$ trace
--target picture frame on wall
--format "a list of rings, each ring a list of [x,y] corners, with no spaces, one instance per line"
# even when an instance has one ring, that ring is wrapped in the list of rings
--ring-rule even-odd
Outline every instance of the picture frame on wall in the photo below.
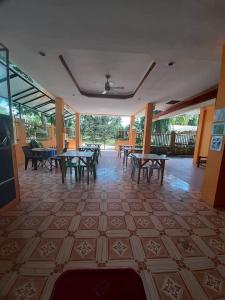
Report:
[[[223,143],[223,136],[219,135],[220,136],[212,136],[211,140],[210,149],[210,150],[215,151],[221,151]]]
[[[225,135],[225,122],[223,123],[217,123],[213,124],[212,129],[212,135]]]
[[[214,122],[224,122],[225,120],[225,110],[224,108],[222,109],[218,109],[215,111],[214,118]]]

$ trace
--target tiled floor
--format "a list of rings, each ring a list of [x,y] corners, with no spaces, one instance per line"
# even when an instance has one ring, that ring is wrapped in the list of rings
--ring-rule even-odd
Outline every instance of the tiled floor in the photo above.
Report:
[[[182,170],[174,169],[177,161],[168,161],[164,184],[160,186],[155,178],[150,185],[146,183],[137,184],[130,179],[130,169],[123,170],[122,164],[114,152],[104,152],[98,167],[98,177],[95,184],[92,180],[88,187],[85,182],[77,183],[68,175],[65,185],[61,184],[60,173],[44,171],[20,170],[20,176],[22,200],[18,206],[0,215],[0,299],[48,299],[55,280],[60,273],[71,268],[131,267],[138,271],[143,281],[148,299],[225,299],[225,212],[209,209],[199,198],[199,184],[190,185],[194,180],[190,174],[190,161],[184,161]],[[199,174],[205,171],[197,170]],[[186,168],[187,164],[187,174],[184,175]],[[191,181],[184,181],[190,177]]]

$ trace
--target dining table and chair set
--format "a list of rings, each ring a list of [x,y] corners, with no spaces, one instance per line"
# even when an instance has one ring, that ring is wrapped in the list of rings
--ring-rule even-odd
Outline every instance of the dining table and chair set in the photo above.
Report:
[[[58,155],[55,148],[51,147],[52,148],[37,147],[38,146],[36,143],[34,148],[32,145],[21,147],[24,153],[25,159],[25,170],[27,169],[29,161],[31,161],[33,170],[36,170],[41,167],[47,169],[51,171],[55,168],[60,167],[62,179],[62,183],[64,183],[68,168],[70,171],[71,176],[74,169],[76,183],[77,182],[82,180],[81,179],[86,173],[87,183],[88,185],[90,180],[90,175],[93,175],[93,179],[95,180],[97,175],[96,170],[99,159],[100,154],[101,154],[99,145],[87,145],[81,146],[76,150],[71,150],[64,148],[62,152]]]
[[[144,154],[143,152],[143,148],[130,145],[120,145],[118,157],[122,157],[121,152],[123,155],[123,167],[127,168],[128,164],[129,159],[130,160],[131,174],[131,179],[134,180],[136,176],[138,185],[140,183],[141,175],[142,175],[144,180],[146,179],[147,182],[150,183],[152,178],[154,174],[154,172],[157,172],[157,176],[159,181],[160,181],[161,186],[163,184],[165,165],[165,164],[168,159],[166,155],[161,155],[149,153],[150,154]]]

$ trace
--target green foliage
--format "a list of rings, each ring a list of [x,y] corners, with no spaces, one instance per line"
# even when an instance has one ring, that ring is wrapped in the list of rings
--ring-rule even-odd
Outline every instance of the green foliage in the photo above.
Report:
[[[169,126],[171,123],[170,124],[170,119],[161,119],[163,120],[158,120],[154,122],[153,121],[152,128],[152,132],[155,133],[165,133],[169,131]]]
[[[103,143],[105,145],[107,141],[114,139],[115,139],[115,135],[116,131],[122,128],[122,126],[121,121],[122,121],[121,117],[102,116],[86,115],[82,115],[80,119],[80,127],[82,138],[84,141],[93,142],[91,143],[99,142]]]
[[[145,118],[143,115],[142,117],[136,118],[135,121],[135,127],[137,131],[143,131],[144,129]]]

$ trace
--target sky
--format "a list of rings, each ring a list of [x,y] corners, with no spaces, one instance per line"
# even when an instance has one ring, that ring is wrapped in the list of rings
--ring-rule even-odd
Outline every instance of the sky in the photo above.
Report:
[[[122,126],[124,127],[130,124],[130,117],[126,116],[123,116],[121,117],[122,121]]]

